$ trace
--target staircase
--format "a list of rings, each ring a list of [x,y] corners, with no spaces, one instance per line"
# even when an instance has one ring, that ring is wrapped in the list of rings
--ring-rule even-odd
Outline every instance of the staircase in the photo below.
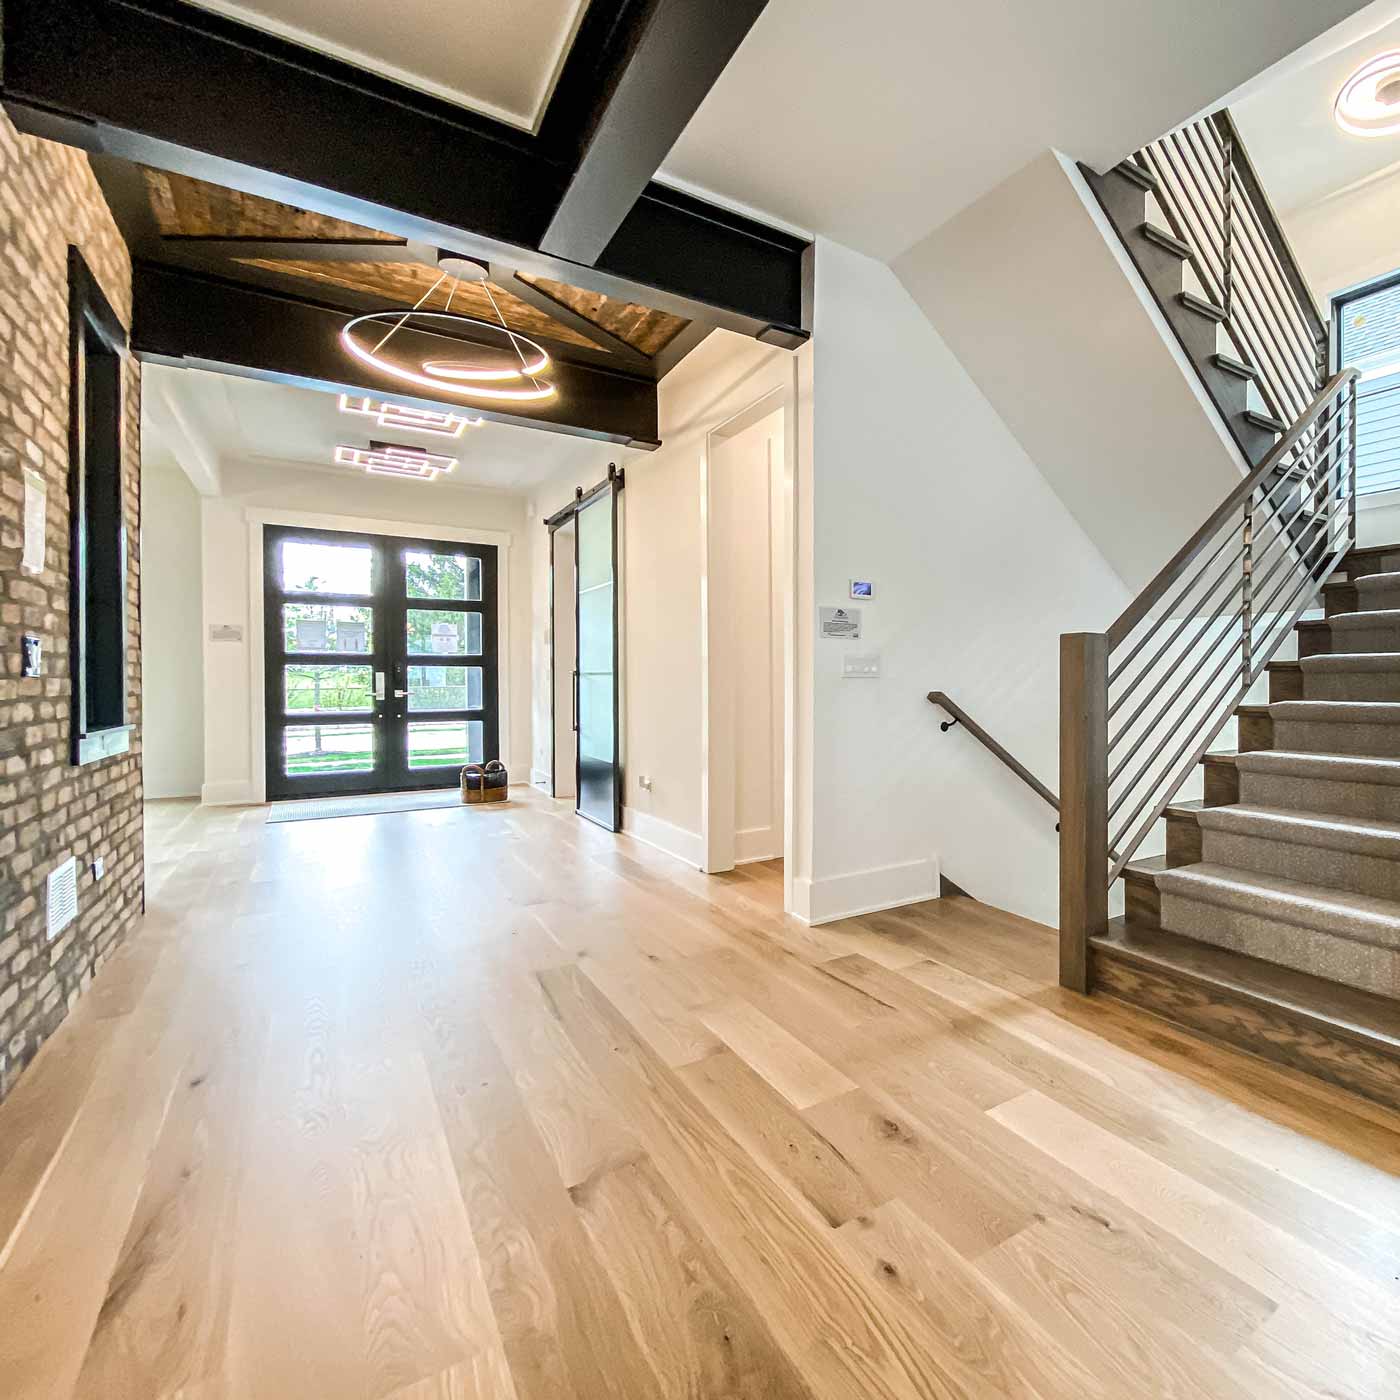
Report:
[[[1229,113],[1224,111],[1173,132],[1102,175],[1080,167],[1125,250],[1247,463],[1256,464],[1307,406],[1326,376],[1328,331]]]
[[[1061,637],[1061,983],[1132,1003],[1188,1028],[1400,1109],[1400,545],[1356,548],[1357,372],[1346,369],[1327,379],[1328,333],[1227,113],[1175,131],[1101,176],[1085,172],[1111,224],[1249,467],[1246,476],[1105,633]],[[1235,752],[1219,751],[1231,720],[1237,728]],[[1111,901],[1121,879],[1123,915],[1110,919]],[[1181,797],[1195,778],[1202,798]]]
[[[1348,551],[1338,576],[1324,586],[1326,618],[1295,625],[1300,660],[1268,663],[1268,704],[1237,706],[1239,752],[1205,755],[1204,799],[1166,807],[1166,855],[1125,866],[1126,913],[1090,942],[1096,989],[1400,1108],[1400,549],[1397,545]]]

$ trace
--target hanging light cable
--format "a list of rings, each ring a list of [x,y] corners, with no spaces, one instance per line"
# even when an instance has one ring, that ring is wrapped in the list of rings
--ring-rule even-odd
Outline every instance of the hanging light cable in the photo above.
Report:
[[[373,312],[352,318],[341,330],[341,342],[346,351],[382,374],[438,392],[505,402],[545,401],[557,394],[553,384],[538,378],[552,363],[542,344],[510,328],[487,282],[487,265],[458,255],[443,255],[438,261],[443,273],[409,310]],[[406,325],[415,332],[457,340],[466,327],[484,327],[503,336],[519,362],[515,369],[459,359],[424,358],[408,365],[381,352]],[[451,311],[453,301],[462,280],[480,281],[496,317],[496,322]],[[393,320],[389,328],[372,348],[359,337],[360,328]],[[443,311],[425,309],[428,301],[448,277],[453,278]],[[512,380],[528,380],[530,387],[495,387]]]

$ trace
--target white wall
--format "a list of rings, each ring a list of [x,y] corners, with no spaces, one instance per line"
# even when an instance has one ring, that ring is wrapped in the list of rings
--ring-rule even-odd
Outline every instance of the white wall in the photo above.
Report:
[[[1058,637],[1065,630],[1102,630],[1128,601],[1129,592],[889,267],[822,240],[817,246],[811,440],[799,454],[799,566],[810,550],[815,594],[799,606],[799,637],[809,638],[811,665],[799,664],[800,754],[813,788],[810,868],[799,871],[797,907],[816,920],[935,894],[939,872],[990,904],[1055,923],[1058,849],[1053,812],[964,732],[942,733],[925,693],[944,689],[1052,788],[1058,784]],[[865,633],[858,642],[817,639],[812,606],[844,603],[850,576],[874,579],[878,596],[863,608]],[[841,654],[845,650],[879,653],[884,673],[878,681],[841,679]]]
[[[203,780],[203,711],[200,498],[183,471],[174,466],[144,463],[141,492],[141,550],[143,783],[146,798],[198,796]]]
[[[622,499],[622,732],[625,826],[639,836],[697,865],[701,862],[702,798],[702,586],[705,539],[702,515],[703,472],[708,432],[771,392],[791,388],[794,372],[793,354],[717,330],[659,385],[660,450],[619,456],[618,450],[601,449],[596,465],[558,475],[533,493],[528,512],[535,707],[532,767],[539,773],[548,770],[549,719],[538,697],[548,696],[548,541],[542,519],[566,505],[576,486],[590,487],[605,476],[609,460],[625,467],[627,480]],[[650,791],[639,786],[643,775],[652,781]]]
[[[1145,585],[1239,480],[1243,463],[1195,376],[1077,169],[1051,151],[1045,153],[895,261],[894,271],[1115,572],[1135,588]],[[931,436],[943,427],[929,419]]]
[[[1325,315],[1334,294],[1400,269],[1400,168],[1281,217],[1287,235]]]
[[[520,496],[458,487],[334,475],[282,465],[224,463],[222,496],[203,500],[203,610],[206,639],[204,677],[206,715],[204,801],[213,803],[257,801],[264,756],[254,752],[255,715],[263,703],[253,653],[263,645],[250,618],[250,509],[487,531],[510,535],[501,575],[507,599],[500,627],[507,653],[501,663],[503,755],[514,781],[528,781],[530,764],[530,566],[526,538],[525,502]],[[241,642],[207,641],[210,624],[232,623],[245,629]]]

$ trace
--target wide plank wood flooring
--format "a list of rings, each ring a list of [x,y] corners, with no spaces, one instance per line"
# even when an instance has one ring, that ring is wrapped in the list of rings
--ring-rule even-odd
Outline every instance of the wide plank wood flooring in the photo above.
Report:
[[[780,867],[707,877],[523,789],[509,806],[266,826],[263,813],[160,803],[149,809],[149,914],[0,1108],[0,1397],[24,1400],[910,1400],[914,1397],[1400,1397],[1400,1118],[1311,1081],[1197,1041],[1132,1010],[1059,992],[1050,931],[961,898],[809,929],[782,916]]]

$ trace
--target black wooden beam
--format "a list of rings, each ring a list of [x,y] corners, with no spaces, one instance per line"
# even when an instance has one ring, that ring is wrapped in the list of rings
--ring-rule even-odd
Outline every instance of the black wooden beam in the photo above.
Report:
[[[167,265],[138,262],[134,268],[131,348],[139,358],[334,392],[368,394],[429,408],[452,408],[498,421],[643,448],[659,445],[656,384],[647,378],[556,359],[549,376],[559,392],[552,400],[505,410],[487,403],[427,399],[393,377],[379,373],[344,352],[338,334],[353,312]]]
[[[464,253],[755,336],[770,330],[800,342],[809,326],[804,299],[804,240],[651,185],[629,212],[594,267],[543,251],[541,239],[569,189],[579,157],[558,141],[542,139],[178,0],[4,0],[0,16],[0,99],[22,130],[356,222],[396,236]],[[627,45],[614,37],[607,52],[627,52]]]
[[[644,21],[636,27],[632,47],[610,92],[605,95],[586,147],[540,244],[545,252],[587,265],[597,262],[765,6],[768,0],[650,0]]]

